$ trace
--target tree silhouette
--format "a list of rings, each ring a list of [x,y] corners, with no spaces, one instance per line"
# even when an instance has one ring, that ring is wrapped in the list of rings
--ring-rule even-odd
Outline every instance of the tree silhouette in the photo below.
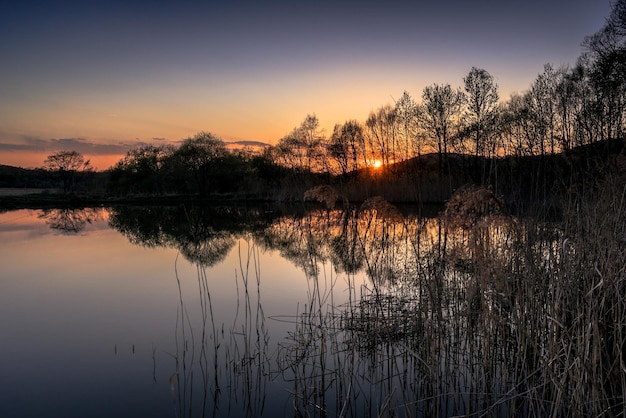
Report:
[[[50,171],[58,173],[62,179],[63,187],[63,191],[66,193],[72,190],[76,179],[76,174],[81,170],[87,170],[90,164],[89,160],[85,161],[83,155],[75,151],[60,151],[48,156],[44,162],[44,168]]]
[[[424,111],[421,116],[422,125],[431,137],[435,138],[440,170],[442,169],[443,163],[443,156],[447,156],[449,143],[453,135],[453,130],[460,115],[461,107],[464,101],[464,96],[460,90],[453,90],[449,84],[441,85],[434,84],[424,88],[422,96]]]
[[[555,152],[556,111],[556,91],[559,80],[558,79],[559,75],[549,63],[544,66],[544,72],[538,75],[530,89],[527,93],[527,98],[530,112],[530,116],[537,134],[537,143],[540,155],[546,155],[546,145],[548,145],[550,154]]]
[[[277,147],[277,157],[284,166],[302,172],[320,171],[322,167],[320,160],[323,155],[322,148],[324,141],[324,137],[319,127],[319,119],[314,115],[307,115],[299,127],[294,128],[289,134],[280,139]]]
[[[489,120],[495,111],[499,97],[498,92],[498,87],[495,83],[492,76],[485,70],[472,67],[469,73],[464,79],[465,90],[467,95],[468,117],[475,133],[475,156],[485,156],[485,144]]]
[[[173,146],[169,145],[158,146],[150,145],[145,145],[129,151],[124,158],[117,163],[110,172],[110,187],[119,192],[159,193],[168,192],[171,170],[171,158],[175,150]]]
[[[328,145],[328,155],[336,162],[339,167],[340,174],[344,176],[349,172],[353,172],[358,169],[359,165],[358,158],[362,155],[365,160],[365,140],[362,126],[355,120],[345,121],[343,125],[337,124],[335,126]]]
[[[203,196],[207,195],[214,180],[220,173],[220,162],[229,154],[223,141],[212,134],[207,132],[200,132],[193,137],[186,139],[174,153],[172,157],[177,165],[177,170],[181,172],[188,171],[194,184],[189,188]]]
[[[396,117],[396,122],[399,124],[401,136],[403,136],[404,155],[404,159],[407,160],[416,154],[419,156],[421,153],[421,144],[418,139],[417,132],[417,126],[419,111],[419,107],[407,91],[404,91],[402,96],[396,103],[395,109]]]
[[[396,135],[396,110],[389,105],[381,106],[376,112],[371,112],[365,124],[368,129],[368,142],[372,153],[380,156],[386,166],[390,165],[390,161],[395,161]]]

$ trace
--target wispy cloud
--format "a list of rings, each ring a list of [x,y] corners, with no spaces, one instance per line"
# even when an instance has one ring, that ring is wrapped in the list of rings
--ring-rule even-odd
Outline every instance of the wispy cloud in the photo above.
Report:
[[[61,150],[73,150],[84,154],[93,155],[115,155],[124,154],[134,148],[149,144],[147,142],[139,140],[131,141],[123,141],[107,143],[99,142],[84,138],[79,137],[75,138],[54,138],[46,139],[30,136],[22,136],[15,140],[10,142],[0,141],[0,152],[49,152]],[[162,142],[167,140],[164,138],[152,138],[152,141],[157,141]]]

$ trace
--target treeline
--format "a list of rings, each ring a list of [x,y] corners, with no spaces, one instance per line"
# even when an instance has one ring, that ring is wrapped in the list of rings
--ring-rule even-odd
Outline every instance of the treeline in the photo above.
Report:
[[[583,43],[583,52],[576,65],[556,69],[548,63],[526,92],[514,95],[507,101],[500,101],[498,86],[486,70],[473,67],[463,80],[462,87],[454,87],[449,84],[434,84],[424,88],[419,103],[406,91],[394,105],[385,105],[372,112],[364,123],[352,120],[337,124],[328,139],[321,133],[316,116],[307,116],[300,126],[281,139],[273,151],[274,160],[287,167],[308,170],[314,169],[343,174],[381,161],[385,165],[420,157],[423,153],[437,152],[442,168],[447,153],[458,153],[485,158],[540,156],[567,151],[603,140],[623,138],[626,112],[626,1],[622,0],[615,3],[605,26],[595,34],[586,38]],[[486,170],[482,175],[482,181],[490,181],[490,173]]]
[[[164,146],[149,146],[133,150],[110,171],[111,191],[117,193],[185,193],[202,195],[228,193],[289,198],[301,196],[304,190],[325,182],[336,186],[345,198],[362,199],[381,191],[393,200],[443,200],[458,186],[468,182],[492,185],[498,191],[510,196],[544,199],[556,192],[555,185],[561,189],[582,178],[579,171],[597,167],[597,163],[620,151],[626,119],[626,0],[616,2],[604,28],[583,40],[584,51],[575,66],[556,68],[548,64],[526,92],[514,95],[507,101],[501,101],[495,78],[484,69],[473,67],[464,79],[462,87],[434,84],[424,88],[419,103],[406,91],[394,105],[385,105],[372,112],[364,122],[351,120],[336,124],[329,136],[324,135],[316,115],[307,115],[300,125],[260,154],[227,152],[224,144],[211,134],[201,133],[184,141],[180,147]]]
[[[231,152],[224,142],[210,133],[200,132],[193,137],[184,140],[180,146],[166,145],[158,146],[148,145],[132,150],[109,171],[108,191],[113,195],[196,195],[200,197],[218,196],[227,194],[231,197],[240,193],[248,198],[254,197],[263,198],[272,189],[278,188],[280,179],[286,176],[287,169],[273,164],[263,155],[259,155],[246,150]]]
[[[556,68],[548,63],[526,92],[514,95],[507,101],[502,102],[493,76],[483,69],[473,68],[463,80],[463,86],[455,88],[449,84],[434,84],[423,88],[420,104],[406,91],[394,105],[385,105],[372,112],[364,123],[350,120],[336,126],[328,139],[320,134],[315,116],[308,116],[298,128],[280,140],[274,151],[275,160],[286,166],[306,170],[314,167],[334,173],[345,173],[380,161],[386,165],[420,157],[423,153],[436,152],[440,168],[446,171],[447,157],[451,152],[491,160],[508,157],[546,156],[594,144],[603,140],[622,139],[624,135],[626,105],[626,1],[614,3],[614,8],[604,28],[583,41],[584,51],[575,66]],[[479,182],[492,183],[496,173],[492,163],[481,167]]]

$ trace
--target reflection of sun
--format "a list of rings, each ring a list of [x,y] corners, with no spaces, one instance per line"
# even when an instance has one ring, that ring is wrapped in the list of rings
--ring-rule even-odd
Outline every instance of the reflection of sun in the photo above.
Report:
[[[375,160],[373,164],[373,167],[376,169],[380,168],[382,166],[382,162],[379,160]]]

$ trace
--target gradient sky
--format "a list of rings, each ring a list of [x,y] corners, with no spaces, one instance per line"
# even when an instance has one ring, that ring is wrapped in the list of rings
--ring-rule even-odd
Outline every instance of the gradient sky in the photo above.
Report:
[[[274,144],[310,114],[316,114],[327,135],[335,124],[351,119],[365,121],[370,111],[398,99],[406,89],[418,101],[426,84],[447,83],[458,87],[473,65],[485,69],[496,78],[502,99],[527,89],[548,62],[557,67],[577,62],[583,38],[601,28],[610,12],[610,0],[547,0],[348,1],[162,1],[28,1],[0,0],[0,164],[39,167],[47,154],[64,148],[80,151],[100,169],[106,168],[139,143],[173,142],[207,130],[227,141],[256,140]]]

